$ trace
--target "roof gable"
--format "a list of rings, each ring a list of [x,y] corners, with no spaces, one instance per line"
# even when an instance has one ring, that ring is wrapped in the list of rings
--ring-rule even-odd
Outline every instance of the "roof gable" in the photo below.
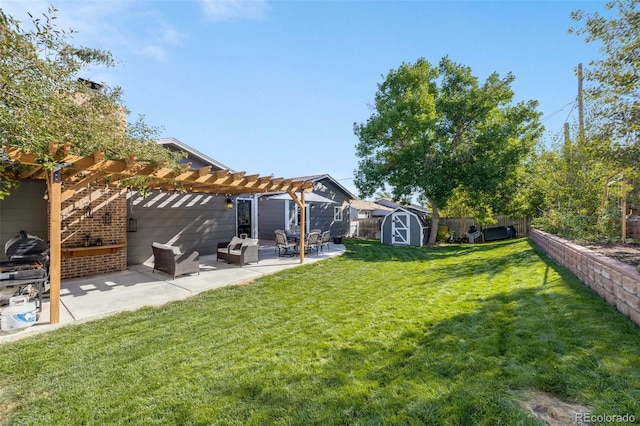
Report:
[[[189,157],[183,162],[188,162],[197,163],[192,165],[197,168],[207,166],[212,166],[212,169],[217,170],[230,170],[232,173],[236,171],[212,158],[200,152],[186,144],[172,137],[162,138],[157,140],[157,143],[165,147],[174,151],[183,151],[187,153]]]
[[[314,175],[298,177],[294,179],[301,180],[308,182],[312,182],[316,183],[324,180],[328,180],[348,198],[354,200],[358,198],[335,179],[328,174],[321,174],[319,175]]]

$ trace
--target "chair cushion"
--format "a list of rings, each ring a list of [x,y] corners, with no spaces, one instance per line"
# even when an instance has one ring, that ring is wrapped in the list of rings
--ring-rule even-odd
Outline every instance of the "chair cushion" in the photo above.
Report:
[[[152,245],[157,248],[168,250],[172,251],[174,255],[178,255],[182,254],[179,248],[180,247],[154,242],[153,241]]]
[[[228,245],[229,248],[233,250],[238,249],[240,248],[242,244],[245,240],[238,237],[233,237],[229,244]]]
[[[242,245],[243,246],[253,246],[258,244],[258,239],[255,239],[247,238],[243,240]]]

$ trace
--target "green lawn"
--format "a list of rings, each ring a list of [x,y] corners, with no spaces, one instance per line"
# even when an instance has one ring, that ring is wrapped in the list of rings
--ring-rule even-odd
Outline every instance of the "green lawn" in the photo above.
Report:
[[[449,424],[539,424],[519,407],[517,402],[529,389],[547,392],[567,401],[591,406],[591,414],[630,414],[640,418],[640,330],[567,272],[533,249],[526,239],[476,245],[456,245],[433,248],[396,248],[369,241],[346,241],[347,253],[341,257],[284,271],[243,286],[222,288],[157,308],[146,308],[0,345],[0,418],[4,424],[66,425],[87,424],[258,424]]]

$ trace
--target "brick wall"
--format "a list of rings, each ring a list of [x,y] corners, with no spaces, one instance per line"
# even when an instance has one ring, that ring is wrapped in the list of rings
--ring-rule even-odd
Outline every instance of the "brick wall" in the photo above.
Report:
[[[126,189],[101,185],[93,185],[78,191],[71,199],[62,203],[62,254],[61,275],[62,279],[119,271],[127,269],[126,253],[127,233],[127,210]],[[102,253],[82,256],[80,252],[76,252],[73,257],[69,257],[69,252],[65,252],[65,248],[71,248],[84,247],[86,235],[90,236],[90,244],[94,246],[99,238],[103,246],[123,243],[124,247],[112,253]],[[106,223],[105,214],[108,210],[110,217],[110,223]]]
[[[607,257],[553,235],[537,230],[531,230],[527,237],[554,260],[571,271],[585,284],[597,293],[610,304],[614,305],[620,313],[632,319],[636,324],[640,326],[640,273],[631,266]]]

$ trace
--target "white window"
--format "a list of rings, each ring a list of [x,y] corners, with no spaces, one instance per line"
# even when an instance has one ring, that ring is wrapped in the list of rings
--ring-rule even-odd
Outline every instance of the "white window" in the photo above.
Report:
[[[334,221],[341,221],[343,220],[342,207],[334,207]]]

